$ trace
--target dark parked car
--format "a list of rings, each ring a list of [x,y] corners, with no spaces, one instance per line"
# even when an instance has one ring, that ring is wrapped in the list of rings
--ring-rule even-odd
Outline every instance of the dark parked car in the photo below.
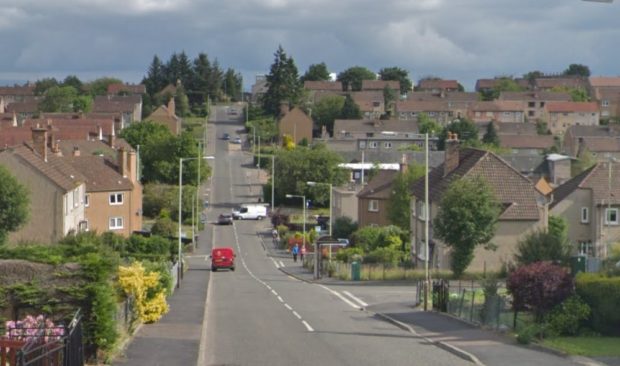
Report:
[[[217,223],[220,225],[232,225],[233,223],[233,216],[230,214],[220,214],[218,217]]]
[[[223,141],[224,140],[228,140],[230,139],[230,135],[228,133],[224,133],[222,136]]]

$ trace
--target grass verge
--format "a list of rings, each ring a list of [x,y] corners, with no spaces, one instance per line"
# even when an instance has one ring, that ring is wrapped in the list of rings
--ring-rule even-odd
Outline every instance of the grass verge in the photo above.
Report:
[[[573,355],[589,356],[593,357],[598,356],[609,356],[620,357],[620,337],[558,337],[546,339],[541,343],[545,346]]]

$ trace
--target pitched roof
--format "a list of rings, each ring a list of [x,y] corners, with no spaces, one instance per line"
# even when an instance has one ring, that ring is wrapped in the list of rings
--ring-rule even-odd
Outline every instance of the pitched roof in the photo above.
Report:
[[[361,91],[353,92],[350,94],[355,103],[359,106],[360,110],[364,112],[369,111],[373,111],[377,108],[374,104],[378,103],[380,107],[383,106],[384,102],[383,92],[370,90],[371,91]]]
[[[449,102],[442,100],[430,101],[408,100],[402,101],[397,101],[395,106],[397,112],[439,112],[446,111],[446,112],[451,110]]]
[[[526,109],[526,104],[521,101],[495,100],[493,101],[481,101],[474,103],[470,104],[470,111],[486,111],[507,112],[511,112],[516,111],[521,112]]]
[[[480,94],[477,92],[459,92],[447,91],[443,93],[433,93],[425,91],[418,91],[414,92],[407,93],[407,100],[430,101],[442,100],[454,102],[472,102],[480,100]]]
[[[412,120],[346,120],[338,119],[334,121],[334,133],[351,132],[358,132],[362,133],[367,132],[379,133],[389,131],[418,133],[418,125],[416,121]]]
[[[109,95],[107,96],[97,96],[93,102],[92,111],[95,113],[106,113],[129,112],[133,112],[134,108],[136,104],[141,103],[141,95],[119,96],[115,96]]]
[[[313,90],[320,91],[318,90],[327,91],[342,91],[342,83],[339,81],[304,81],[304,88],[309,90]]]
[[[534,80],[534,84],[537,88],[541,88],[550,89],[556,87],[562,87],[577,88],[586,86],[586,79],[581,77],[552,77],[550,78],[537,78]]]
[[[127,178],[122,176],[118,171],[118,166],[108,159],[103,157],[94,155],[74,156],[71,155],[64,157],[66,162],[85,176],[86,192],[93,192],[116,191],[124,191],[133,189],[133,183]]]
[[[589,77],[589,82],[592,87],[620,87],[620,77]]]
[[[457,80],[441,80],[425,79],[419,81],[418,86],[419,89],[458,89],[459,85]]]
[[[582,142],[583,146],[592,152],[620,152],[620,138],[613,136],[601,136],[593,137],[582,137],[580,141]]]
[[[501,123],[496,123],[495,125],[498,131],[498,134],[507,135],[537,135],[537,131],[536,124],[532,123],[508,122],[503,122]]]
[[[509,148],[514,149],[543,149],[552,147],[554,144],[554,137],[551,135],[498,135],[500,142],[501,147]]]
[[[607,203],[611,197],[612,203],[617,204],[620,200],[620,185],[616,184],[611,184],[611,193],[609,189],[609,178],[610,162],[600,162],[558,187],[553,192],[554,200],[551,205],[552,207],[560,202],[577,189],[584,189],[591,190],[592,194],[593,202],[598,204]],[[611,163],[612,182],[616,182],[620,181],[620,164],[616,163]]]
[[[0,87],[0,96],[15,95],[26,96],[30,96],[34,95],[34,86],[26,85],[28,86],[10,86]]]
[[[46,162],[32,149],[32,145],[25,143],[0,152],[0,154],[11,154],[23,161],[46,177],[60,188],[66,192],[70,191],[74,189],[86,180],[84,176],[61,158],[48,151]]]
[[[13,113],[13,112],[20,113],[34,113],[38,111],[38,107],[40,99],[34,97],[30,97],[23,100],[23,101],[11,103],[6,106],[6,112]]]
[[[504,209],[500,216],[500,220],[538,220],[540,217],[536,199],[538,193],[535,189],[534,184],[526,177],[521,174],[500,157],[491,152],[477,149],[467,148],[459,150],[459,164],[454,170],[444,177],[444,167],[445,163],[432,170],[429,174],[429,199],[434,202],[440,202],[442,196],[452,181],[461,177],[482,177],[494,192],[499,202]],[[422,178],[413,183],[411,191],[415,197],[424,197],[424,179]]]
[[[505,91],[501,91],[498,98],[500,100],[527,101],[572,101],[572,98],[570,94],[562,92],[538,91],[515,92]]]
[[[392,170],[379,170],[378,172],[358,194],[358,198],[379,199],[387,199],[390,197],[393,183],[398,171]]]
[[[553,113],[565,113],[584,112],[591,113],[598,112],[599,110],[598,104],[595,102],[574,102],[548,102],[545,107],[548,112]]]
[[[579,125],[573,125],[568,128],[566,132],[565,136],[574,138],[590,136],[620,136],[620,129],[615,128],[613,125],[602,126],[598,125],[593,126]]]
[[[123,138],[115,138],[114,148],[103,141],[99,140],[63,140],[59,141],[58,145],[64,157],[73,155],[74,148],[78,148],[81,156],[97,156],[102,155],[115,163],[117,158],[117,150],[122,147],[127,151],[132,151],[133,149]]]
[[[117,95],[121,92],[126,92],[132,94],[146,94],[146,86],[142,84],[129,84],[115,83],[108,85],[107,92],[109,94]]]
[[[391,89],[400,90],[400,82],[395,80],[362,80],[362,91],[377,90],[383,90],[386,86]]]

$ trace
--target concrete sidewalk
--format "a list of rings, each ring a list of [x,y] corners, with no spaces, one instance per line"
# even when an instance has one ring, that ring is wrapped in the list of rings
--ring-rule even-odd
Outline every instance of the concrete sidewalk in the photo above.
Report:
[[[604,365],[617,366],[616,360],[605,359],[597,360],[584,357],[568,356],[536,346],[525,346],[518,344],[514,338],[494,331],[482,329],[445,314],[432,311],[426,312],[414,307],[409,298],[401,302],[397,302],[369,305],[365,310],[410,332],[443,349],[469,361],[477,365],[500,366],[528,366],[533,365],[556,366],[579,365]],[[282,261],[285,265],[280,270],[296,278],[307,282],[337,285],[351,285],[370,286],[374,284],[363,281],[344,281],[328,278],[324,278],[314,281],[312,270],[302,267],[299,262],[294,263],[291,257],[287,255]],[[271,249],[272,253],[279,254],[276,249]]]

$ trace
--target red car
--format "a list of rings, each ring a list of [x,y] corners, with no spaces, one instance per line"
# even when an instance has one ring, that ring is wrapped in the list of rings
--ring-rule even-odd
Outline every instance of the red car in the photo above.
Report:
[[[232,247],[219,247],[217,248],[213,248],[210,256],[211,260],[211,270],[214,272],[221,268],[228,268],[234,271],[235,269],[235,259],[236,255]]]

